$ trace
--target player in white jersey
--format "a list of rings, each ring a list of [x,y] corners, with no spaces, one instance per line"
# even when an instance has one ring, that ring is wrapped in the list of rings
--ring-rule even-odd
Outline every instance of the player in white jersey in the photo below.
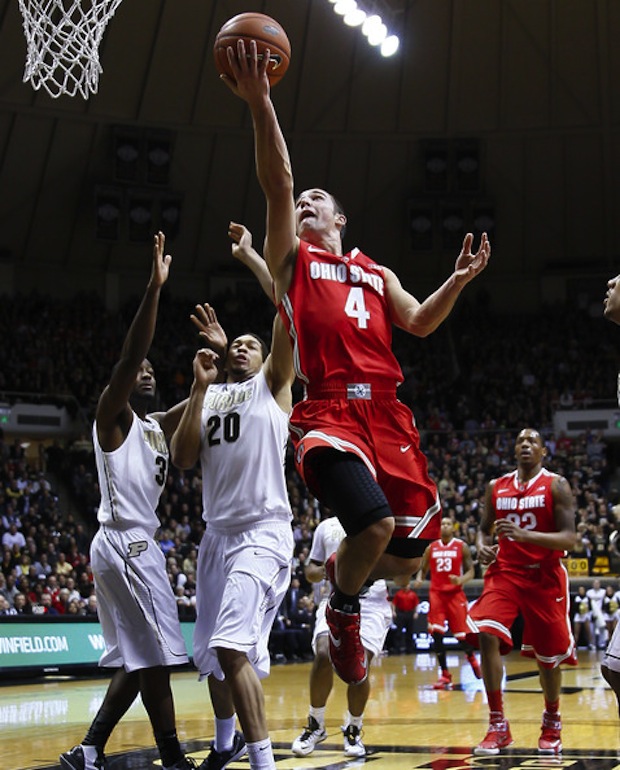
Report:
[[[169,666],[187,663],[188,659],[180,627],[175,599],[166,573],[165,558],[153,536],[160,523],[155,512],[167,475],[169,456],[166,440],[177,426],[185,404],[180,404],[167,412],[146,414],[155,394],[155,380],[152,365],[146,358],[153,339],[161,289],[168,278],[171,257],[164,254],[165,236],[160,232],[155,237],[151,275],[144,296],[125,339],[119,360],[98,402],[93,430],[93,438],[101,496],[98,519],[100,525],[91,545],[91,558],[98,604],[98,613],[106,646],[99,665],[117,668],[103,702],[82,743],[60,756],[60,766],[66,770],[104,770],[107,766],[104,747],[113,729],[139,694],[148,713],[164,770],[188,770],[195,766],[183,755],[176,733],[174,705],[170,683]]]
[[[333,671],[329,655],[328,635],[329,631],[325,611],[329,593],[326,594],[317,609],[312,645],[315,655],[310,676],[310,706],[307,726],[292,744],[292,752],[298,756],[306,756],[312,753],[316,745],[327,738],[325,723],[325,707],[333,686]],[[385,580],[377,580],[360,595],[360,612],[361,618],[360,633],[363,646],[370,660],[381,653],[392,618]],[[340,543],[345,536],[345,531],[337,518],[333,516],[320,522],[314,533],[305,573],[308,580],[313,583],[319,583],[326,578],[326,564],[336,553]],[[350,757],[365,757],[366,750],[361,738],[364,710],[370,694],[370,681],[367,677],[362,683],[347,685],[347,698],[348,710],[343,728],[345,754]]]
[[[620,623],[618,623],[609,641],[601,663],[601,673],[616,695],[620,715]],[[604,303],[604,314],[606,319],[620,325],[620,274],[608,280],[608,289]],[[618,402],[620,407],[620,372],[617,379],[617,392]]]
[[[294,374],[290,346],[281,320],[275,317],[271,350],[265,359],[263,342],[253,334],[244,334],[233,340],[227,352],[221,351],[225,381],[218,382],[217,353],[206,348],[198,351],[193,362],[194,378],[187,407],[171,443],[173,462],[182,469],[192,468],[200,458],[203,484],[203,516],[206,526],[199,550],[197,573],[197,618],[194,636],[194,661],[202,677],[207,676],[216,720],[215,741],[202,769],[223,768],[245,752],[245,738],[251,768],[275,768],[260,679],[269,673],[268,640],[273,621],[290,582],[293,541],[291,523],[292,516],[287,493],[284,469]],[[209,342],[211,326],[219,325],[211,306],[197,306],[193,320]],[[235,732],[235,711],[244,734]]]

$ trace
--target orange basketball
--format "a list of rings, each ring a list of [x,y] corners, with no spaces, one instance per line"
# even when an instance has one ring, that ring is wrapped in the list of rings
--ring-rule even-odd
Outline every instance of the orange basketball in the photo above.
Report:
[[[232,47],[236,53],[237,40],[243,39],[248,52],[251,39],[256,41],[259,58],[268,47],[270,51],[270,59],[267,70],[268,77],[271,85],[275,85],[287,71],[290,61],[291,47],[287,36],[281,25],[271,17],[260,13],[246,12],[233,17],[224,24],[216,36],[214,46],[214,53],[216,68],[220,74],[225,74],[234,79],[230,69],[226,51],[228,47]]]

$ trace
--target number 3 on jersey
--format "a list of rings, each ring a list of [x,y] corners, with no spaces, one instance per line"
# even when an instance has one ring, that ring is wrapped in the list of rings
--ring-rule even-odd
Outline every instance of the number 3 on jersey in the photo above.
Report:
[[[367,329],[368,321],[370,317],[370,312],[366,310],[363,289],[360,287],[352,287],[349,292],[344,310],[347,316],[353,318],[357,319],[359,329]]]

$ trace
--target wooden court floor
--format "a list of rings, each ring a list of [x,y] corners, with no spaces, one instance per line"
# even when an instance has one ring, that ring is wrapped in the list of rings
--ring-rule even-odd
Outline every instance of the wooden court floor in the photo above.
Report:
[[[334,770],[368,765],[369,770],[424,768],[431,770],[457,770],[566,767],[576,770],[620,770],[620,727],[615,697],[600,675],[599,653],[580,651],[580,664],[576,669],[564,668],[562,707],[564,752],[560,758],[539,757],[536,748],[542,709],[542,698],[535,664],[514,653],[506,657],[505,704],[515,743],[501,757],[474,757],[471,750],[485,734],[488,712],[482,682],[475,679],[461,652],[453,651],[447,656],[456,687],[451,691],[436,691],[429,688],[438,675],[434,653],[379,658],[371,670],[372,694],[365,714],[363,738],[370,754],[363,760],[347,760],[343,753],[340,727],[346,706],[344,685],[337,677],[327,706],[326,721],[329,737],[309,758],[294,758],[289,745],[302,729],[307,719],[309,663],[273,666],[271,676],[264,682],[267,710],[278,770]],[[80,741],[101,703],[108,681],[104,678],[79,679],[58,677],[33,682],[5,683],[0,689],[0,770],[29,770],[58,767],[58,754]],[[200,761],[206,756],[213,733],[213,716],[206,688],[189,669],[173,674],[179,736],[189,755]],[[115,731],[106,749],[111,770],[140,770],[159,766],[143,704],[136,702]],[[229,766],[233,770],[249,769],[246,758]]]

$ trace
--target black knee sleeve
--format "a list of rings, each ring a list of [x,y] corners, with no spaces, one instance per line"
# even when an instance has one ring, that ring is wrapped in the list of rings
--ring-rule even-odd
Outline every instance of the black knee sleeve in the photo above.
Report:
[[[359,533],[375,522],[393,515],[384,493],[362,460],[353,454],[331,449],[316,451],[315,456],[308,458],[312,464],[312,471],[318,482],[320,489],[320,501],[329,507],[336,514],[347,534],[353,536]]]

